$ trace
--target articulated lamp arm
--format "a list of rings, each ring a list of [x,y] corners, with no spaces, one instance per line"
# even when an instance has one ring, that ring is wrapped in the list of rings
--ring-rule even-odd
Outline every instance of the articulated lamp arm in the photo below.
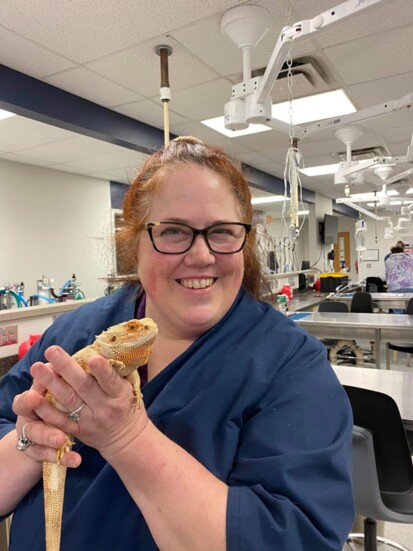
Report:
[[[271,109],[272,104],[270,94],[284,63],[286,60],[293,41],[299,41],[310,38],[327,28],[343,20],[356,15],[365,9],[378,4],[384,0],[348,0],[343,3],[320,14],[311,19],[298,22],[289,27],[285,27],[281,32],[264,73],[262,77],[250,78],[250,66],[244,68],[244,81],[232,86],[232,98],[225,106],[225,125],[226,129],[239,130],[246,127],[251,123],[263,123],[275,128],[286,128],[282,125],[272,122]],[[302,138],[313,132],[313,125],[303,130],[297,128],[296,138]],[[243,50],[249,50],[250,46],[246,47],[240,46]],[[223,16],[223,20],[229,12]]]

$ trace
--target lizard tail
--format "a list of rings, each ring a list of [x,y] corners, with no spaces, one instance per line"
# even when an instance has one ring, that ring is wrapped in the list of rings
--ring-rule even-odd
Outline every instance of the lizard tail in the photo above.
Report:
[[[43,469],[44,500],[45,514],[46,544],[46,551],[60,551],[60,546],[64,491],[67,467],[53,463],[43,462]]]

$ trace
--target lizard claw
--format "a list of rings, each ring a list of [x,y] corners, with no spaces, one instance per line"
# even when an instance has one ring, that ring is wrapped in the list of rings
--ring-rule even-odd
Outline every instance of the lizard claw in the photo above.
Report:
[[[60,465],[61,461],[66,453],[68,453],[71,449],[74,443],[73,438],[69,435],[68,434],[65,442],[61,447],[56,450],[56,459],[57,465]]]

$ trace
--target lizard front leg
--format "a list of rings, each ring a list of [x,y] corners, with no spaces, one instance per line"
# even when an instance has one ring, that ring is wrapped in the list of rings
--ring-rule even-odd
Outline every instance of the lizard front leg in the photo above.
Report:
[[[141,391],[140,377],[137,369],[135,369],[126,375],[122,374],[127,368],[123,361],[116,360],[112,360],[112,359],[108,361],[112,367],[116,370],[119,375],[127,379],[131,383],[134,399],[134,407],[140,409],[140,401],[143,400],[143,395]]]

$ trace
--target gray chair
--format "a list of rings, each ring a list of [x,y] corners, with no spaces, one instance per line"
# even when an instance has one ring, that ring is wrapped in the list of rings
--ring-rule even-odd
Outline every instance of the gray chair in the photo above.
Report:
[[[377,551],[377,543],[381,542],[392,548],[402,551],[412,551],[403,546],[376,535],[376,525],[377,521],[413,524],[413,466],[406,434],[397,404],[390,396],[379,392],[350,386],[344,386],[350,401],[354,417],[353,438],[353,456],[352,475],[356,509],[356,514],[365,517],[364,534],[349,534],[347,542],[349,547],[354,542],[364,541],[364,550],[369,551]]]
[[[355,362],[359,366],[364,365],[363,351],[358,346],[355,340],[346,340],[342,339],[338,340],[324,339],[322,341],[329,351],[329,359],[332,364],[337,365],[341,365]],[[346,302],[332,301],[325,301],[320,304],[318,310],[320,312],[350,312]]]
[[[374,313],[374,308],[371,293],[367,292],[355,292],[352,299],[350,306],[350,312],[355,313]],[[376,346],[375,341],[370,341],[370,350],[363,353],[364,361],[371,362],[375,363],[376,359],[375,358],[376,354],[375,347]]]
[[[413,347],[412,343],[387,343],[386,348],[386,369],[390,369],[390,351],[407,353],[407,366],[410,366],[409,358],[410,360],[410,354],[413,354]],[[413,315],[413,298],[411,298],[408,303],[405,311],[406,315]]]

